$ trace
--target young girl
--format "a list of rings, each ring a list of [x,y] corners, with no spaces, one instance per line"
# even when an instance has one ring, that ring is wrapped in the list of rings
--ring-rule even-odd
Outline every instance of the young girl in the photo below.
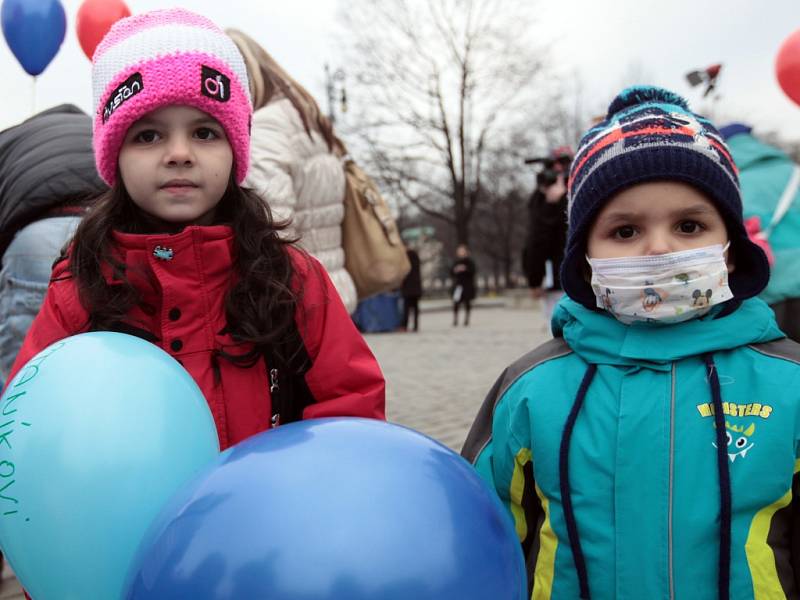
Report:
[[[587,133],[572,164],[569,186],[569,233],[561,275],[565,294],[551,321],[555,338],[509,366],[491,391],[466,441],[464,452],[509,507],[527,560],[531,598],[651,599],[738,599],[797,598],[800,536],[797,528],[800,425],[800,347],[783,337],[768,306],[755,297],[767,284],[769,273],[765,254],[746,237],[736,170],[726,146],[710,122],[690,112],[683,99],[663,89],[642,87],[625,90],[611,103],[607,118]]]
[[[245,65],[233,42],[210,21],[183,9],[156,11],[117,22],[94,53],[94,146],[98,171],[112,189],[99,200],[77,230],[67,256],[56,265],[43,308],[35,320],[13,368],[12,377],[35,353],[61,338],[86,331],[115,331],[138,335],[164,349],[185,367],[204,393],[216,423],[222,449],[274,425],[294,419],[344,415],[384,418],[384,381],[376,361],[353,324],[320,263],[280,239],[268,207],[253,193],[240,187],[248,168],[251,105]]]
[[[241,31],[229,29],[225,32],[233,39],[244,58],[248,73],[254,109],[252,137],[251,165],[246,184],[268,201],[273,213],[292,222],[291,232],[297,236],[301,246],[321,262],[329,274],[349,313],[355,311],[358,298],[353,279],[345,268],[345,257],[342,240],[342,223],[344,215],[345,181],[344,158],[348,151],[334,133],[331,122],[322,112],[311,94],[288,74],[263,47]]]

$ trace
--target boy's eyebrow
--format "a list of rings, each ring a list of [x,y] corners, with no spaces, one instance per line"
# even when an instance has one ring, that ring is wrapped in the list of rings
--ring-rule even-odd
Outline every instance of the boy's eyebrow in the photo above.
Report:
[[[680,216],[705,215],[714,214],[715,210],[713,207],[705,204],[696,204],[676,209],[670,216],[673,218]],[[598,220],[604,223],[626,222],[634,221],[642,217],[642,213],[633,211],[619,211],[609,213]]]
[[[602,216],[598,221],[600,222],[607,223],[622,222],[633,221],[640,217],[640,214],[635,212],[629,212],[620,211],[616,212],[612,212]]]
[[[679,215],[712,214],[716,211],[713,207],[706,204],[697,204],[691,206],[685,207],[675,211],[674,214]]]

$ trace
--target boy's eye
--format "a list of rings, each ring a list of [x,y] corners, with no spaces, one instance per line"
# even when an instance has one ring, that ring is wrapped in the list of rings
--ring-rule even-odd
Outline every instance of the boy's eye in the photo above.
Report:
[[[142,143],[151,143],[157,141],[160,137],[158,133],[154,130],[144,130],[137,133],[134,138],[134,141]]]
[[[220,137],[215,131],[206,127],[202,127],[196,130],[195,135],[198,139],[205,140],[211,140],[216,139]]]
[[[680,223],[678,227],[681,233],[688,234],[698,233],[702,230],[702,226],[696,221],[687,220]]]
[[[633,237],[636,232],[634,227],[629,225],[625,225],[616,229],[614,232],[614,237],[621,239],[628,239]]]

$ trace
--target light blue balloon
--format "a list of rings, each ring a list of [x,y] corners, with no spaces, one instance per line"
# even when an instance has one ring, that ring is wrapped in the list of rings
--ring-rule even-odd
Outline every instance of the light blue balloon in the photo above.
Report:
[[[35,600],[119,599],[131,559],[145,531],[166,500],[220,453],[214,422],[202,393],[190,376],[175,360],[156,346],[133,336],[106,332],[81,334],[53,344],[29,361],[11,382],[0,401],[0,546],[21,582]]]

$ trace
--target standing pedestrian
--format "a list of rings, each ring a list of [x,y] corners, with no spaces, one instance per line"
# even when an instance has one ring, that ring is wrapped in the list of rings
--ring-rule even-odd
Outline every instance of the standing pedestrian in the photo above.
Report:
[[[543,316],[548,325],[555,305],[563,294],[561,286],[559,273],[564,253],[567,229],[566,209],[567,205],[567,191],[566,180],[572,154],[568,147],[561,147],[553,150],[549,157],[530,159],[525,163],[542,163],[543,168],[537,175],[537,186],[531,197],[529,204],[529,221],[527,238],[523,254],[523,266],[533,298],[541,302]]]
[[[468,326],[470,320],[471,304],[476,295],[475,277],[476,273],[476,264],[470,256],[468,247],[464,244],[459,244],[456,250],[456,259],[451,268],[451,276],[453,279],[452,298],[453,304],[453,326],[457,326],[459,309],[463,304],[465,311],[464,326]]]
[[[419,327],[419,301],[422,295],[421,265],[418,253],[413,248],[407,248],[407,254],[411,268],[409,272],[404,279],[401,286],[401,291],[403,302],[403,316],[402,327],[407,332],[409,325],[410,314],[413,312],[413,331],[417,332]]]

